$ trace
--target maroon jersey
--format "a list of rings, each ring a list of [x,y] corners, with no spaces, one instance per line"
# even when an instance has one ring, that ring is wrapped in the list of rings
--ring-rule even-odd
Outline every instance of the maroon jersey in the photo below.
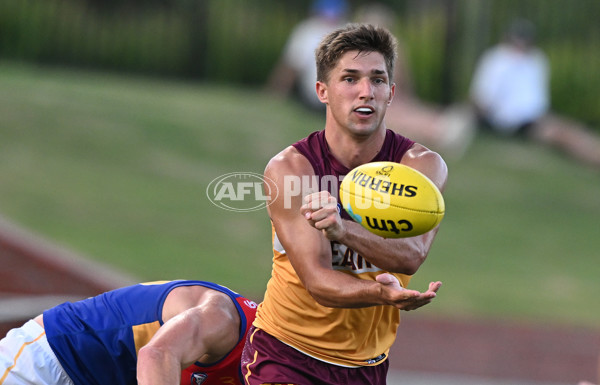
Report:
[[[273,235],[273,271],[263,301],[259,306],[254,326],[287,345],[318,361],[349,368],[378,366],[386,363],[388,351],[396,338],[396,331],[400,321],[400,311],[392,306],[376,306],[361,308],[330,308],[319,305],[304,287],[290,261],[275,229]],[[318,191],[328,191],[337,199],[340,179],[351,171],[337,160],[330,151],[323,131],[318,131],[293,144],[294,148],[311,163],[315,175],[302,175],[302,194]],[[257,372],[269,367],[274,361],[278,371],[283,366],[290,368],[294,365],[302,365],[306,360],[289,364],[289,359],[281,360],[281,352],[271,352],[272,346],[250,339],[246,346],[246,352],[258,352],[251,357],[257,361],[247,361],[248,355],[244,356],[244,371],[251,384],[266,383],[277,383],[280,377],[263,377]],[[378,275],[386,271],[374,265],[354,250],[336,241],[331,241],[331,269],[360,279],[374,281]],[[380,150],[371,161],[389,161],[400,162],[406,152],[414,142],[388,130]],[[409,283],[410,276],[393,272],[404,288]],[[312,369],[294,370],[294,377],[286,376],[286,381],[310,370],[318,376],[321,371]],[[343,218],[351,219],[337,204]],[[312,383],[309,379],[299,383]],[[320,383],[327,383],[324,377]],[[377,370],[370,375],[376,376]],[[381,383],[375,380],[369,383]]]
[[[339,185],[328,183],[325,186],[321,184],[325,176],[334,176],[338,182],[347,174],[352,171],[339,162],[329,150],[325,137],[325,131],[321,130],[312,133],[307,137],[293,144],[298,151],[307,158],[313,168],[319,184],[319,191],[328,190],[332,196],[339,200]],[[388,129],[386,135],[382,148],[370,162],[385,161],[400,162],[406,152],[415,142]],[[338,205],[340,207],[342,218],[350,220],[352,218]]]

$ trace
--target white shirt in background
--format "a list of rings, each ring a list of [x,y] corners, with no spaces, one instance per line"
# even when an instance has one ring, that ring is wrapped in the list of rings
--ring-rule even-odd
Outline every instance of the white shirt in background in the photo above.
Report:
[[[520,127],[525,124],[534,122],[546,113],[549,107],[549,66],[547,58],[541,50],[533,48],[526,51],[521,51],[506,45],[500,45],[485,52],[476,69],[471,88],[471,96],[473,100],[484,113],[487,119],[497,131],[507,134],[512,134]]]

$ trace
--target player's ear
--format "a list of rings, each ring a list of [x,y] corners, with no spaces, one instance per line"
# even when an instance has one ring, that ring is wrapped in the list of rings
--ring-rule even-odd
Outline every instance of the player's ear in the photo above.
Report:
[[[325,82],[317,81],[316,84],[316,92],[319,99],[322,103],[327,104],[328,102],[327,86]]]
[[[390,92],[388,100],[387,105],[390,105],[392,101],[395,94],[395,87],[396,87],[395,83],[392,83],[390,87]]]

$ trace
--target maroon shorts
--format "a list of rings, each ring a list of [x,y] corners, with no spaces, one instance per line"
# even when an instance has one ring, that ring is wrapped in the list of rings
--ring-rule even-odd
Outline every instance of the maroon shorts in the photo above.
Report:
[[[243,376],[247,385],[283,384],[304,385],[385,385],[389,363],[387,359],[377,366],[367,366],[355,368],[349,368],[326,363],[308,356],[285,344],[261,330],[253,327],[248,332],[241,363]]]

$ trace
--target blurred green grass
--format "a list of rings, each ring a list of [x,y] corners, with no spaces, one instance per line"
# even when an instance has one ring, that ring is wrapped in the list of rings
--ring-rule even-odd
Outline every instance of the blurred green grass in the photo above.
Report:
[[[215,208],[206,197],[206,186],[217,176],[236,171],[261,173],[268,159],[294,141],[323,126],[323,117],[309,113],[293,103],[268,97],[257,90],[207,84],[166,81],[0,63],[0,214],[53,240],[145,280],[185,278],[205,279],[220,282],[259,300],[269,276],[271,263],[270,225],[265,211],[237,213]],[[436,301],[422,312],[436,316],[459,317],[472,316],[529,320],[597,327],[600,322],[598,278],[600,274],[600,175],[550,150],[522,141],[501,140],[482,135],[461,160],[449,161],[450,179],[445,195],[447,214],[430,256],[410,285],[423,290],[431,279],[445,282]]]

